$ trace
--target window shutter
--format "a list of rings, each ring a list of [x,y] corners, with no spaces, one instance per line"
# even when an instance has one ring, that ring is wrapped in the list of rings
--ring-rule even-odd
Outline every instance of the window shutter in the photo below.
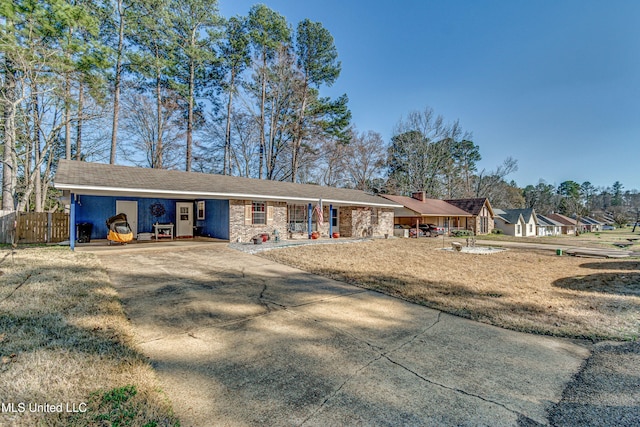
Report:
[[[251,225],[252,223],[252,202],[250,201],[245,201],[244,206],[244,211],[245,225]]]
[[[274,207],[271,203],[267,202],[266,211],[267,209],[267,224],[271,224],[273,222],[274,216]]]

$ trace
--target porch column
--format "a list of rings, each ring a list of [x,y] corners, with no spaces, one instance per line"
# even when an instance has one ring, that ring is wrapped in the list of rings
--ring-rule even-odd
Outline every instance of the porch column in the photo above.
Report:
[[[311,239],[311,237],[312,229],[311,231],[312,225],[312,216],[313,214],[312,205],[310,202],[308,205],[308,239]]]
[[[71,192],[70,197],[70,207],[69,228],[70,248],[73,252],[75,250],[76,232],[76,205],[75,194]]]
[[[332,228],[332,227],[333,208],[331,203],[329,206],[329,219],[328,217],[329,223],[329,238],[332,238],[333,233]]]

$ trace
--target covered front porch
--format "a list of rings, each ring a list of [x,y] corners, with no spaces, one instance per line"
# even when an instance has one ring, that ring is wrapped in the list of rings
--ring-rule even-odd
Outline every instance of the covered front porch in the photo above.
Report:
[[[72,247],[88,242],[99,242],[107,237],[109,230],[106,222],[108,218],[121,213],[125,214],[135,242],[154,242],[160,240],[192,239],[196,237],[229,240],[229,200],[213,199],[194,199],[151,197],[136,197],[124,195],[91,195],[70,193],[70,223],[78,225],[70,227],[70,241]]]

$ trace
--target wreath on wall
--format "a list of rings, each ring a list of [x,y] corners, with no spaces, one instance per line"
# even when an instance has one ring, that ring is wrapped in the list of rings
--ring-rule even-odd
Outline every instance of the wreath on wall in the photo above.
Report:
[[[150,206],[150,213],[155,217],[159,217],[163,216],[166,212],[165,207],[160,203],[155,203]]]

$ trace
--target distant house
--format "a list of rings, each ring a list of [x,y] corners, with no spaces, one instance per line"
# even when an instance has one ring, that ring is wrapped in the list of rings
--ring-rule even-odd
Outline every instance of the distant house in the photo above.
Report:
[[[537,235],[542,237],[547,236],[558,236],[562,234],[562,224],[552,219],[542,215],[536,215],[538,222],[537,231]]]
[[[583,217],[579,219],[581,220],[580,221],[583,225],[585,231],[592,232],[597,232],[602,230],[603,223],[592,218],[588,217]]]
[[[576,235],[576,220],[566,216],[556,213],[552,213],[544,216],[561,224],[561,233],[565,235]]]
[[[394,220],[395,224],[404,226],[417,227],[421,224],[432,224],[443,228],[447,231],[458,229],[467,229],[473,222],[473,215],[453,205],[442,200],[426,198],[425,192],[416,192],[410,197],[394,195],[381,195],[385,198],[402,206],[394,209]]]
[[[494,211],[488,199],[486,198],[471,198],[467,199],[454,199],[444,200],[448,203],[459,208],[473,216],[467,221],[466,228],[474,231],[474,233],[478,235],[491,233],[494,228]]]
[[[525,226],[525,222],[522,216],[519,212],[507,212],[506,210],[498,209],[494,209],[495,216],[494,219],[496,229],[501,230],[503,234],[511,236],[522,237]]]
[[[502,230],[504,234],[519,237],[533,237],[537,236],[538,230],[538,219],[534,209],[531,208],[527,209],[509,209],[505,210],[499,209],[495,209],[495,227]]]
[[[380,236],[393,233],[393,209],[402,206],[387,199],[356,190],[191,172],[143,168],[64,160],[60,160],[54,181],[56,188],[62,191],[70,206],[70,238],[73,249],[77,223],[92,224],[91,239],[104,239],[107,234],[105,219],[119,213],[126,213],[135,237],[139,233],[163,234],[158,232],[159,225],[171,230],[170,237],[189,238],[198,235],[213,237],[224,240],[247,242],[256,234],[277,232],[281,239],[296,238],[309,238],[313,230],[329,238],[336,232],[342,237]]]

